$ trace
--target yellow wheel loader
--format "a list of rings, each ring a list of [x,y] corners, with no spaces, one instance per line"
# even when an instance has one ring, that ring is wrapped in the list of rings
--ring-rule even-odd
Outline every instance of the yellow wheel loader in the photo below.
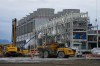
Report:
[[[76,55],[75,54],[75,52],[70,48],[65,46],[65,43],[59,42],[61,43],[55,42],[54,38],[56,37],[52,36],[54,37],[50,36],[47,36],[46,34],[46,38],[43,39],[45,39],[45,43],[43,45],[42,41],[44,40],[40,39],[38,40],[41,41],[37,43],[39,43],[37,48],[39,52],[39,56],[42,58],[56,57],[62,58],[72,56]]]
[[[37,47],[37,48],[39,52],[39,57],[43,58],[56,57],[62,58],[67,57],[68,58],[70,56],[74,56],[75,54],[75,52],[70,48],[63,46],[66,44],[60,43],[55,43],[51,44],[48,44],[40,46]]]

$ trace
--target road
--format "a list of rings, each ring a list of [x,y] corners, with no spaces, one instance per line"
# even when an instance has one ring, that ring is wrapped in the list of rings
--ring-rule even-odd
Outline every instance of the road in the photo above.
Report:
[[[74,58],[39,58],[37,57],[33,58],[27,57],[25,58],[21,57],[15,58],[12,57],[8,58],[0,58],[0,66],[100,66],[100,59],[92,59],[78,58],[72,57]]]
[[[16,63],[25,62],[37,62],[50,61],[56,61],[59,60],[57,61],[64,60],[72,60],[81,59],[85,59],[83,58],[74,58],[76,57],[68,58],[45,58],[33,57],[35,58],[29,57],[10,57],[8,58],[0,58],[0,62],[12,62],[13,63],[18,62]]]

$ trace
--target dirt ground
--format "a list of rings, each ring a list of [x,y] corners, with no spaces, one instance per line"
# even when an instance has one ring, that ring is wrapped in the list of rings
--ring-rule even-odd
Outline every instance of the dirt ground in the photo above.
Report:
[[[85,59],[83,60],[68,60],[64,61],[66,60],[53,61],[49,61],[41,62],[29,63],[30,62],[24,63],[0,63],[0,66],[100,66],[100,60],[89,60]]]

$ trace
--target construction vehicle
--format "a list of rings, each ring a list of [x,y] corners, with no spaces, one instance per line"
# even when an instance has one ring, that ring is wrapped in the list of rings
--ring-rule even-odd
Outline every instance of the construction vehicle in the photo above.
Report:
[[[27,49],[18,48],[19,50],[18,51],[20,54],[20,56],[28,56],[29,52],[29,50]]]
[[[3,48],[1,44],[0,46],[0,57],[4,56],[3,55],[3,51],[2,48]]]
[[[16,46],[16,20],[15,18],[12,22],[12,44],[7,44],[9,45],[4,46],[4,54],[6,57],[13,56],[18,56],[19,52],[18,54],[18,50]]]
[[[16,21],[17,23],[16,17],[12,22],[12,44],[9,44],[4,47],[4,55],[8,57],[11,56],[17,57],[18,56],[22,56],[26,54],[28,54],[28,50],[26,49],[22,49],[17,47],[16,44]]]
[[[8,57],[13,56],[17,56],[18,55],[17,51],[17,47],[10,44],[9,44],[5,46],[4,49],[4,56]]]
[[[39,53],[39,57],[43,58],[56,57],[62,58],[67,57],[68,58],[70,56],[74,56],[75,54],[75,53],[71,48],[67,47],[66,46],[64,43],[59,43],[54,41],[54,38],[53,41],[51,37],[47,37],[49,38],[48,41],[46,37],[46,42],[44,44],[40,43],[37,47]],[[40,39],[38,40],[42,41],[44,40]]]

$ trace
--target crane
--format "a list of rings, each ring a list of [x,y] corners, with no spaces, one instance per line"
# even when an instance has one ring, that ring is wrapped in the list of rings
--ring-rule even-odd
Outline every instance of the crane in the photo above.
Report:
[[[17,19],[16,18],[12,20],[12,43],[15,47],[16,45],[16,25]]]

